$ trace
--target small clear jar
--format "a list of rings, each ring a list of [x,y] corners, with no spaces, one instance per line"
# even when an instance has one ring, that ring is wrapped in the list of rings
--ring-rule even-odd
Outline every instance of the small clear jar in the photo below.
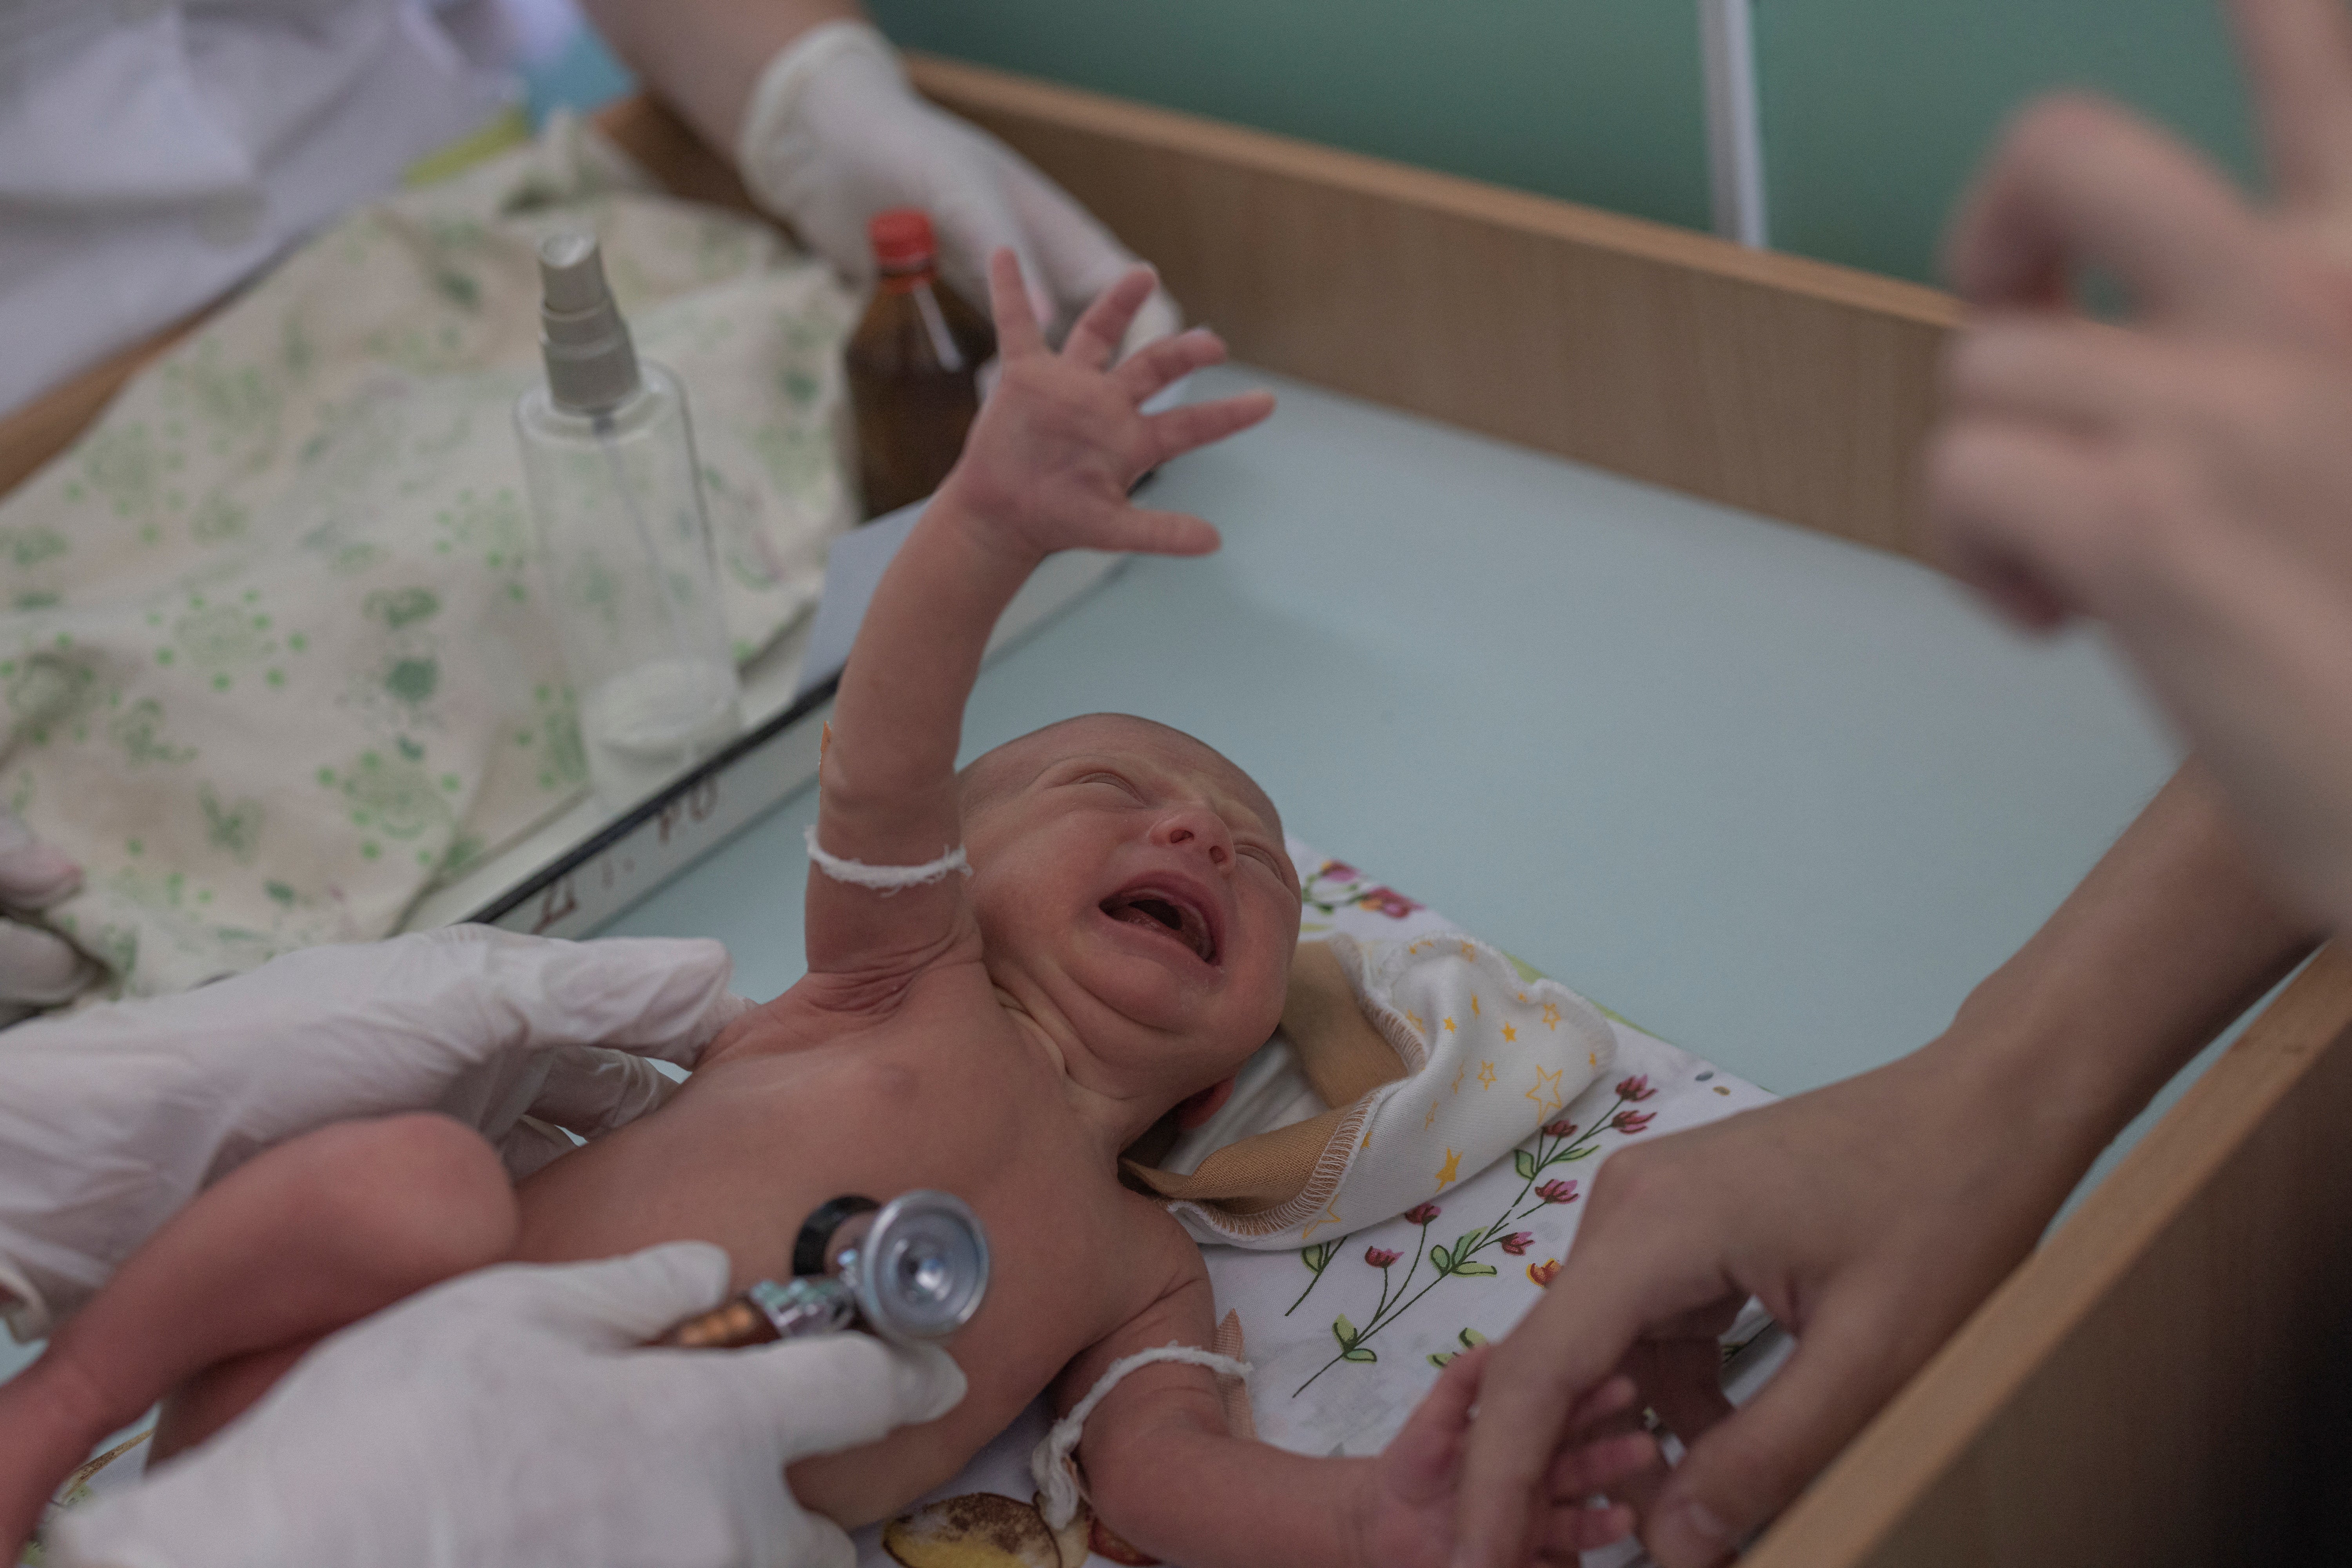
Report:
[[[740,729],[740,689],[722,608],[684,392],[675,376],[656,363],[636,361],[606,295],[601,300],[604,336],[595,341],[609,403],[584,408],[562,395],[584,384],[557,359],[556,288],[551,283],[550,383],[527,390],[514,409],[545,586],[574,694],[592,786],[601,802],[615,810],[636,804],[677,774],[716,751]],[[593,289],[601,296],[604,281],[592,249],[562,258],[569,269],[594,267]]]

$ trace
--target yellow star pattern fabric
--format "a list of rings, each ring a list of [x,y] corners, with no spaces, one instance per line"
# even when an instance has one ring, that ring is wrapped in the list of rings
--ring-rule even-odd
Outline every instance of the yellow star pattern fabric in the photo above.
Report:
[[[1336,1206],[1358,1227],[1380,1224],[1430,1198],[1433,1177],[1449,1190],[1502,1161],[1551,1113],[1591,1086],[1617,1049],[1611,1025],[1590,1003],[1553,981],[1520,973],[1498,950],[1450,931],[1416,941],[1375,942],[1342,930],[1328,938],[1326,950],[1377,1034],[1396,1050],[1403,1075],[1365,1090],[1345,1109],[1314,1098],[1302,1070],[1296,1080],[1309,1099],[1294,1110],[1346,1110],[1344,1133],[1335,1127],[1310,1163],[1301,1163],[1297,1196],[1230,1208],[1211,1208],[1208,1200],[1173,1200],[1171,1212],[1199,1239],[1269,1248],[1330,1235],[1325,1215]]]

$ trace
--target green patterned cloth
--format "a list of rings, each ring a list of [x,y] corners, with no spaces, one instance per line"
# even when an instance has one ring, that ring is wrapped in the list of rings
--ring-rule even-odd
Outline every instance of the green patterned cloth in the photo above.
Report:
[[[316,237],[130,385],[82,440],[0,503],[0,680],[7,717],[0,795],[88,871],[85,889],[47,918],[110,970],[110,989],[131,995],[173,991],[298,946],[387,934],[419,892],[569,805],[585,784],[578,731],[533,563],[510,405],[537,372],[535,243],[557,226],[593,226],[642,353],[675,369],[688,389],[732,637],[747,659],[814,606],[827,542],[855,519],[839,463],[840,353],[856,305],[827,273],[753,219],[660,197],[609,145],[562,122],[535,142],[442,184],[368,207]]]

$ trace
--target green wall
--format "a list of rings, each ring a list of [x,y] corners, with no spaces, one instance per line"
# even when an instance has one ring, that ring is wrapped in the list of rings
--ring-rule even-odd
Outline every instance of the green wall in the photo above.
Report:
[[[868,0],[877,23],[898,43],[1422,165],[1693,226],[1707,224],[1708,191],[1696,11],[1688,0]]]
[[[1671,223],[1706,227],[1708,192],[1696,0],[868,0],[877,23],[900,44]],[[1927,281],[1948,207],[2010,113],[2036,92],[2065,83],[2096,87],[2159,119],[2242,172],[2252,168],[2243,99],[2218,0],[1756,0],[1756,25],[1772,239],[1780,248]],[[534,106],[589,104],[625,79],[591,38],[530,75]]]
[[[2066,84],[2094,87],[2169,125],[2243,172],[2252,166],[2245,106],[2220,0],[1758,0],[1756,20],[1771,237],[1777,247],[1919,279],[1934,278],[1936,249],[1948,212],[2009,115],[2039,91]]]

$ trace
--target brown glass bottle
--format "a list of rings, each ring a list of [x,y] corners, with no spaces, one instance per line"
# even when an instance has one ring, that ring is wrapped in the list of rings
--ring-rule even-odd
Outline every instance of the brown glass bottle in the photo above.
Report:
[[[939,281],[932,226],[921,210],[901,207],[876,215],[868,226],[879,273],[875,295],[846,348],[846,369],[856,432],[865,517],[875,517],[930,495],[955,462],[978,406],[977,371],[995,352],[994,333],[987,319]]]

